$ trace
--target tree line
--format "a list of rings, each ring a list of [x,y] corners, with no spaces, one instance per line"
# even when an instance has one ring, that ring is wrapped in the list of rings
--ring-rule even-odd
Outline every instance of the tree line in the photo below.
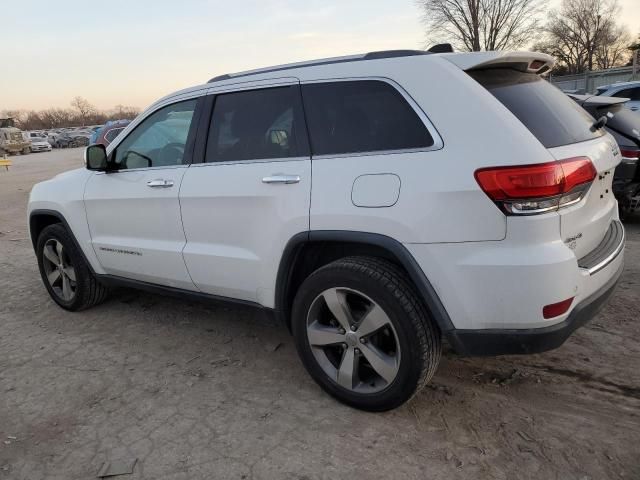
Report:
[[[547,9],[548,0],[416,0],[422,11],[427,37],[430,43],[452,43],[457,50],[470,51],[517,49],[524,47],[554,56],[558,61],[554,70],[555,74],[581,73],[589,70],[602,69],[631,64],[632,50],[640,48],[640,38],[635,41],[625,26],[617,22],[621,10],[617,0],[562,0],[558,9]]]
[[[108,111],[101,111],[84,98],[77,96],[71,102],[71,108],[51,108],[37,111],[33,110],[5,110],[0,113],[0,117],[11,117],[15,119],[16,126],[23,130],[36,130],[67,127],[75,127],[91,125],[100,125],[110,120],[129,119],[135,118],[140,112],[138,108],[129,106],[119,105]]]

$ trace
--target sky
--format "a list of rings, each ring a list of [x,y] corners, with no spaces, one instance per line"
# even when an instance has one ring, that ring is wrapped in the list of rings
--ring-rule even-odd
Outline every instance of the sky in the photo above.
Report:
[[[414,0],[114,0],[93,2],[85,0],[16,0],[3,2],[0,59],[0,110],[67,107],[74,96],[82,96],[101,109],[109,109],[119,104],[143,108],[167,93],[204,82],[216,75],[289,62],[387,49],[425,48],[425,33],[420,21],[421,13]],[[640,31],[640,0],[619,0],[622,9],[620,21],[635,34]],[[551,0],[550,7],[558,4],[559,0]]]

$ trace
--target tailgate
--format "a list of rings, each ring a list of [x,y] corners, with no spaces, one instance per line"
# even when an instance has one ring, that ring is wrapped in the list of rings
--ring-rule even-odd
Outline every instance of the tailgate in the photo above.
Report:
[[[561,238],[574,252],[577,258],[582,258],[597,247],[605,235],[613,219],[617,217],[617,203],[612,191],[612,183],[614,171],[621,158],[618,147],[614,139],[608,134],[599,138],[584,142],[556,147],[548,149],[553,156],[559,160],[581,156],[590,158],[598,174],[585,197],[575,205],[559,209]]]

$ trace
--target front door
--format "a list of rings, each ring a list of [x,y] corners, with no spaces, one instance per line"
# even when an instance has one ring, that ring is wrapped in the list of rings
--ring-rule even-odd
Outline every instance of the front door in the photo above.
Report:
[[[144,119],[112,151],[109,158],[114,170],[107,173],[102,172],[94,174],[86,185],[84,201],[94,250],[104,270],[111,275],[179,288],[195,289],[182,258],[182,250],[186,242],[180,216],[179,189],[189,162],[187,145],[194,141],[194,126],[192,121],[196,107],[197,99],[191,99],[162,107]]]
[[[180,195],[183,223],[187,241],[184,251],[184,259],[194,283],[202,291],[211,294],[256,302],[268,307],[273,307],[275,283],[280,258],[287,242],[295,234],[308,231],[311,178],[311,165],[297,79],[289,81],[279,80],[278,85],[244,86],[245,90],[215,94],[204,162],[190,166],[184,177]]]

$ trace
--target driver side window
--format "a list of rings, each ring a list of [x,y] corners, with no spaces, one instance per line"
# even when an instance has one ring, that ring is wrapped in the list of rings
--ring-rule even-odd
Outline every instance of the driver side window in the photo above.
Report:
[[[196,106],[196,98],[164,107],[152,114],[139,124],[117,147],[112,160],[116,169],[123,169],[144,168],[183,165],[186,142]]]

